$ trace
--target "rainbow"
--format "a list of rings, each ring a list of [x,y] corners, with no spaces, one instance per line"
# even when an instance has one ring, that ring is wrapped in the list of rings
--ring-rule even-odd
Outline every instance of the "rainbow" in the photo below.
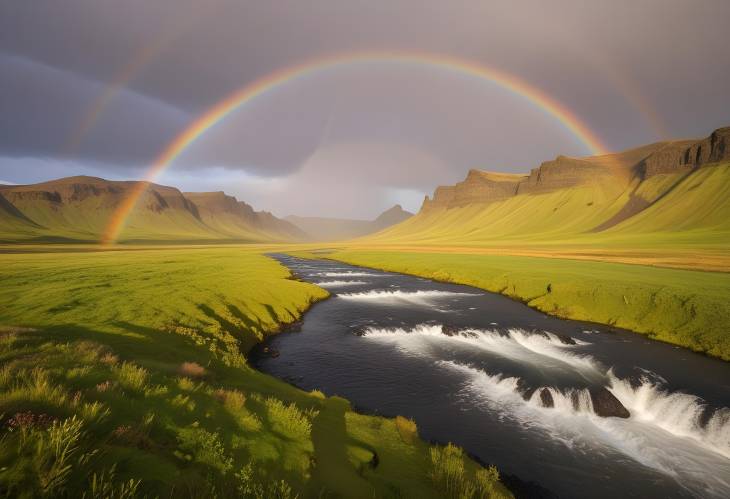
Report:
[[[596,135],[569,109],[540,90],[511,74],[470,60],[445,55],[405,52],[362,52],[320,57],[278,70],[247,85],[215,104],[196,119],[165,148],[155,160],[144,176],[144,182],[138,182],[123,202],[114,212],[102,236],[102,243],[111,244],[116,241],[134,207],[151,182],[170,166],[175,159],[208,130],[240,107],[269,91],[295,79],[323,69],[366,62],[398,62],[436,67],[475,77],[490,82],[526,99],[558,121],[595,155],[607,154],[607,150]]]
[[[68,155],[76,152],[93,129],[106,109],[115,99],[140,73],[162,53],[166,50],[193,25],[193,22],[197,19],[196,12],[184,12],[167,26],[159,29],[155,38],[151,43],[144,45],[131,56],[113,76],[111,80],[85,110],[82,115],[78,125],[67,138],[64,145],[63,152]]]

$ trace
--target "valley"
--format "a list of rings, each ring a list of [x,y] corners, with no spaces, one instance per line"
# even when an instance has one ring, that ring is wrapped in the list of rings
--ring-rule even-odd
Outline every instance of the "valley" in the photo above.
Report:
[[[730,66],[726,31],[730,12],[728,0],[510,1],[131,1],[0,1],[0,499],[730,499]]]
[[[5,435],[0,492],[43,494],[46,475],[36,451],[63,420],[80,463],[99,453],[94,465],[78,465],[63,479],[65,490],[82,491],[90,476],[150,497],[174,494],[261,497],[386,497],[405,493],[428,497],[577,497],[583,475],[591,475],[609,498],[631,491],[670,497],[726,496],[728,392],[723,384],[730,355],[730,248],[728,127],[700,140],[657,143],[606,156],[554,159],[523,175],[471,170],[463,182],[437,188],[414,216],[397,205],[373,220],[274,216],[222,192],[187,192],[153,183],[72,177],[37,184],[0,186],[0,303],[0,411],[5,427],[27,427],[27,433]]]

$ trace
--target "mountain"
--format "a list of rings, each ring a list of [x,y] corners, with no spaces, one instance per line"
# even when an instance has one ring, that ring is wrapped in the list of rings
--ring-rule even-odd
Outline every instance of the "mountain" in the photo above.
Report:
[[[13,241],[51,240],[98,241],[118,207],[139,185],[139,181],[111,181],[94,177],[76,176],[30,185],[0,185],[0,240]],[[302,239],[305,235],[294,226],[266,212],[256,212],[248,205],[220,192],[206,193],[183,193],[176,188],[149,183],[130,215],[119,240],[236,240],[256,242],[288,241]]]
[[[403,209],[400,204],[397,204],[380,214],[376,219],[370,222],[375,232],[397,224],[408,219],[414,215],[414,214]]]
[[[272,240],[291,239],[298,240],[306,237],[302,231],[290,223],[264,211],[257,212],[248,204],[222,192],[218,192],[184,193],[185,197],[193,203],[197,209],[200,219],[208,226],[220,233],[235,238],[244,237],[254,239],[264,237]]]
[[[398,203],[396,205],[385,211],[372,221],[364,220],[317,217],[302,217],[291,215],[284,219],[298,227],[312,239],[318,241],[331,241],[351,239],[374,233],[404,221],[413,216],[413,214],[403,209]]]
[[[579,158],[559,156],[524,174],[510,174],[471,170],[463,181],[451,186],[437,186],[432,197],[426,196],[418,214],[400,224],[368,237],[364,241],[383,243],[492,245],[527,245],[567,240],[580,244],[599,240],[607,245],[625,241],[649,245],[670,240],[690,244],[726,244],[730,239],[730,127],[716,130],[704,139],[660,142],[612,154]]]

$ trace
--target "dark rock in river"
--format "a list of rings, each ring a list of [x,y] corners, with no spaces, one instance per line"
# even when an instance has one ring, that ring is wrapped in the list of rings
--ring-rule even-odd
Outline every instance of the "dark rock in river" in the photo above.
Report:
[[[457,326],[447,325],[442,325],[441,330],[442,334],[446,335],[447,336],[456,336],[460,334],[460,329],[462,329]]]
[[[604,387],[598,388],[590,388],[589,390],[595,414],[602,417],[611,417],[628,418],[630,417],[630,413],[613,394]]]
[[[577,344],[575,340],[571,337],[567,335],[563,334],[554,333],[560,341],[562,344],[569,345],[575,345]]]
[[[368,326],[363,326],[359,325],[351,328],[351,331],[357,336],[361,336],[361,337],[366,335],[369,329]]]
[[[267,346],[266,345],[263,349],[263,353],[273,358],[277,358],[280,354],[278,350]]]
[[[544,407],[550,408],[554,407],[554,401],[551,393],[548,389],[544,387],[540,389],[540,397],[541,405]]]
[[[571,337],[565,334],[557,333],[551,333],[549,334],[545,331],[533,330],[532,333],[539,335],[551,341],[552,341],[551,335],[555,335],[561,343],[567,345],[577,345],[576,341]]]
[[[524,400],[529,401],[536,390],[535,388],[529,386],[525,380],[521,378],[518,378],[517,383],[517,392],[521,395]]]

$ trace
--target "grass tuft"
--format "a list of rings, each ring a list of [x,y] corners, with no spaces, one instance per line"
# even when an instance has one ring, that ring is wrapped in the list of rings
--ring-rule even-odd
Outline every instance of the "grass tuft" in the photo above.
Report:
[[[396,416],[395,421],[396,427],[401,438],[405,443],[413,445],[418,441],[418,433],[417,426],[414,420],[400,416]]]
[[[124,361],[120,366],[114,368],[119,384],[125,389],[133,392],[140,393],[144,391],[147,386],[148,376],[147,370],[132,363]]]

